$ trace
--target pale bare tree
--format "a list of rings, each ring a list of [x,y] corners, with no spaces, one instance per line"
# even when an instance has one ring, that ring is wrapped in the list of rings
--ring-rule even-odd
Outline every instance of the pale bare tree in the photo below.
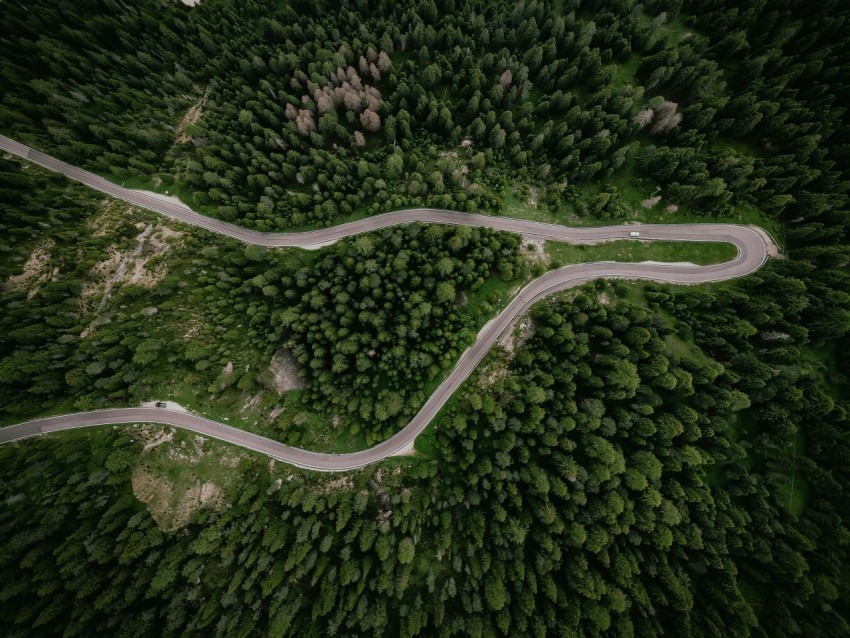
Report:
[[[362,107],[362,99],[359,92],[350,87],[346,89],[343,97],[345,108],[352,112],[360,112]]]
[[[377,63],[379,68],[382,72],[386,72],[391,66],[391,61],[389,57],[386,53],[382,51],[379,55]]]
[[[650,132],[654,134],[664,133],[673,129],[682,121],[682,115],[677,112],[677,103],[665,100],[656,113],[656,116]]]
[[[369,132],[377,132],[380,128],[381,124],[381,120],[379,115],[370,109],[365,109],[360,117],[361,123],[365,130]]]
[[[654,115],[654,111],[648,107],[643,107],[638,113],[634,115],[633,122],[639,126],[642,129],[652,122]]]
[[[365,145],[365,138],[362,132],[358,131],[354,131],[354,136],[355,142],[358,147],[364,147]]]
[[[382,100],[380,95],[376,96],[368,93],[367,92],[366,97],[367,108],[373,111],[377,112],[380,108],[382,104]]]
[[[298,113],[296,120],[298,131],[302,136],[308,136],[316,130],[316,125],[311,111],[302,109]]]
[[[334,110],[334,106],[333,104],[332,97],[325,92],[322,92],[317,99],[317,103],[318,109],[320,115]]]
[[[500,84],[505,90],[509,88],[511,84],[513,79],[513,75],[511,69],[506,69],[501,75],[499,81]]]

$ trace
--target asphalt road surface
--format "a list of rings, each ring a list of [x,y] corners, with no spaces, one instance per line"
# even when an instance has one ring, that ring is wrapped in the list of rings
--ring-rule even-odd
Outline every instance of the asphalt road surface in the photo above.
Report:
[[[144,193],[123,188],[93,174],[46,155],[0,135],[0,148],[130,203],[239,240],[264,246],[314,248],[353,235],[399,224],[422,222],[484,227],[546,239],[586,243],[628,238],[631,231],[639,230],[641,240],[657,240],[729,242],[738,248],[738,256],[731,261],[708,266],[678,264],[601,262],[567,266],[547,273],[531,282],[480,332],[476,341],[460,358],[455,368],[425,403],[417,415],[396,435],[369,449],[349,454],[328,454],[305,451],[192,414],[161,408],[128,408],[87,412],[51,417],[0,428],[0,444],[49,432],[99,425],[123,423],[158,423],[178,427],[238,445],[303,468],[324,471],[345,471],[365,466],[409,450],[413,442],[483,358],[509,324],[546,296],[597,278],[650,280],[665,283],[696,284],[738,278],[758,270],[768,258],[769,236],[758,228],[727,224],[634,225],[587,228],[573,228],[559,225],[433,209],[416,209],[393,212],[325,229],[298,233],[262,233],[203,216],[187,208]]]

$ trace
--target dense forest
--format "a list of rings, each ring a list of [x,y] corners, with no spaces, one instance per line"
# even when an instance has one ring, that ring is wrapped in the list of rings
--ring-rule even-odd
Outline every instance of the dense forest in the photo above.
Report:
[[[0,446],[1,627],[3,635],[383,635],[838,636],[850,633],[850,392],[850,180],[850,11],[839,2],[799,3],[788,0],[585,0],[364,2],[199,2],[93,0],[81,5],[13,0],[0,17],[0,132],[127,184],[176,194],[205,214],[262,230],[305,228],[410,206],[434,206],[571,223],[713,220],[754,222],[774,231],[786,254],[740,282],[694,287],[599,281],[539,303],[511,348],[496,348],[424,434],[417,455],[338,476],[301,472],[249,455],[222,470],[233,476],[223,504],[198,508],[178,530],[161,525],[135,491],[134,478],[149,451],[132,428],[104,428]],[[47,413],[130,404],[166,395],[239,425],[305,447],[352,449],[381,440],[406,422],[482,326],[536,267],[517,237],[483,230],[413,225],[361,236],[315,252],[265,250],[212,236],[108,200],[31,166],[0,158],[0,423]],[[270,365],[284,351],[299,371],[297,388],[281,389]]]
[[[192,9],[166,0],[144,3],[92,2],[83,13],[55,3],[16,3],[3,19],[0,129],[57,153],[64,159],[115,175],[168,183],[210,214],[264,230],[327,224],[349,216],[414,205],[471,210],[508,211],[515,191],[530,184],[556,215],[568,208],[595,218],[624,218],[641,199],[661,195],[667,207],[685,208],[695,215],[739,215],[755,206],[774,212],[793,203],[818,215],[821,209],[790,194],[823,174],[816,164],[835,162],[821,143],[842,127],[840,100],[841,17],[835,1],[790,13],[787,2],[698,5],[699,19],[678,1],[630,2],[447,2],[440,9],[431,1],[409,5],[348,3],[337,9],[314,3],[235,3],[207,0]],[[818,32],[800,28],[804,23],[818,23]]]

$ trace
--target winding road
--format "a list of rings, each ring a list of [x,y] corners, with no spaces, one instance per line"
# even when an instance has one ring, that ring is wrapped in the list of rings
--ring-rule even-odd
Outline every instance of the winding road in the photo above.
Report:
[[[728,224],[630,225],[590,228],[574,228],[552,224],[434,209],[418,209],[398,211],[314,231],[287,233],[267,233],[246,229],[201,215],[184,206],[144,192],[127,189],[0,135],[0,148],[134,205],[246,242],[271,247],[317,248],[350,236],[396,225],[417,222],[485,227],[539,238],[576,243],[590,243],[629,238],[629,231],[640,230],[640,240],[727,242],[736,246],[739,255],[728,262],[707,266],[680,264],[599,262],[568,266],[548,272],[525,286],[500,313],[479,332],[476,342],[462,354],[456,366],[408,424],[394,436],[367,450],[346,454],[317,453],[296,448],[192,414],[168,409],[143,407],[102,410],[50,417],[0,428],[0,444],[46,433],[89,426],[124,423],[157,423],[177,427],[238,445],[303,468],[321,471],[344,471],[359,468],[408,451],[415,440],[482,359],[512,321],[546,296],[597,278],[649,280],[664,283],[698,284],[742,277],[759,269],[775,246],[767,233],[759,228]]]

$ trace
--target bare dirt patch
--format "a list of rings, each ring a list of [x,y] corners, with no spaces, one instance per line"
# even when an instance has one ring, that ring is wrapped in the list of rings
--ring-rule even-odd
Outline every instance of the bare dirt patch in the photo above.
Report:
[[[230,383],[234,367],[232,361],[228,361],[222,370],[219,376],[220,382],[219,387],[219,391],[225,390]]]
[[[180,492],[163,477],[158,476],[140,465],[131,472],[131,480],[134,494],[138,499],[146,504],[151,515],[163,531],[173,531],[186,525],[194,512],[206,507],[218,509],[224,504],[224,492],[214,483],[195,483]]]
[[[239,412],[239,413],[243,415],[252,411],[258,408],[261,402],[263,396],[263,392],[261,391],[253,395],[250,395],[243,404]]]
[[[514,354],[516,350],[522,348],[528,340],[533,334],[536,328],[536,322],[528,315],[522,315],[515,318],[502,334],[497,343],[510,354]]]
[[[86,225],[91,229],[93,237],[99,237],[106,236],[108,232],[114,225],[116,213],[119,213],[118,208],[124,208],[124,203],[108,199],[104,199],[99,201],[101,209],[100,213],[91,217]],[[134,209],[130,208],[124,209],[128,214]]]
[[[47,266],[50,260],[50,251],[55,245],[52,240],[47,240],[43,245],[35,248],[25,263],[21,274],[10,276],[7,281],[5,287],[10,290],[16,291],[28,289],[27,298],[32,299],[37,293],[40,285],[50,277]]]
[[[189,126],[194,124],[200,119],[203,114],[203,109],[209,92],[205,92],[198,102],[188,109],[181,121],[178,125],[175,132],[175,144],[181,144],[190,142],[191,138],[185,134],[185,129]],[[198,0],[182,0],[186,4],[193,4]]]
[[[651,209],[660,202],[662,198],[660,195],[657,195],[644,200],[643,199],[642,204],[643,208],[647,209]]]
[[[395,452],[392,456],[396,457],[409,456],[415,456],[417,453],[415,447],[415,439],[406,445]]]
[[[353,475],[349,473],[342,476],[336,479],[332,479],[318,488],[319,493],[327,494],[336,491],[349,491],[354,489]]]
[[[153,439],[146,443],[143,449],[143,453],[147,452],[152,449],[164,443],[171,441],[174,436],[174,429],[163,429]]]
[[[193,315],[189,319],[186,324],[186,330],[183,336],[184,340],[189,340],[194,338],[198,336],[201,332],[203,325],[201,321],[198,317]]]
[[[545,249],[545,240],[529,236],[523,236],[520,251],[521,255],[532,265],[539,263],[545,266],[549,266],[549,259]]]
[[[486,366],[482,369],[477,379],[477,386],[484,389],[494,385],[499,381],[509,377],[509,371],[506,362],[501,362],[499,363],[493,363]]]
[[[269,368],[274,377],[273,382],[274,388],[280,393],[296,389],[303,389],[306,387],[303,381],[298,374],[299,367],[291,352],[287,349],[281,349],[276,352],[271,361]]]
[[[167,268],[162,261],[154,267],[149,266],[150,261],[165,254],[170,247],[170,242],[180,237],[182,234],[160,223],[139,223],[141,233],[136,236],[134,246],[128,250],[121,250],[115,246],[109,247],[107,259],[97,263],[92,269],[80,295],[79,308],[84,312],[92,311],[91,302],[99,296],[100,300],[96,308],[96,312],[101,312],[106,308],[115,288],[126,283],[138,285],[147,288],[152,288],[167,275]]]

